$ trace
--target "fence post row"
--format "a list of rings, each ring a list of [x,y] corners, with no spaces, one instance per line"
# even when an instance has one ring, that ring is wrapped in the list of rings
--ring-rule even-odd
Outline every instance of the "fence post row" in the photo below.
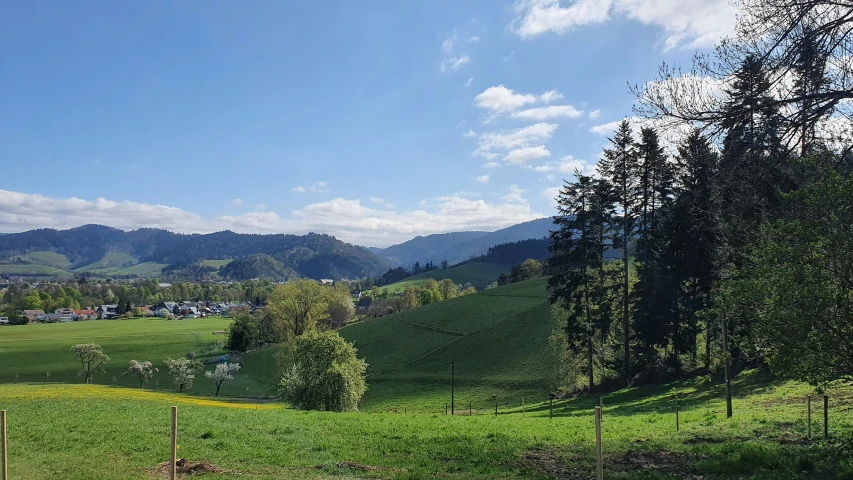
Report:
[[[171,406],[171,453],[169,475],[170,480],[176,480],[176,470],[177,448],[177,406]]]
[[[601,407],[599,406],[595,408],[595,440],[596,444],[597,478],[599,480],[603,480],[603,457],[602,442],[601,419]]]
[[[676,431],[680,431],[679,407],[679,397],[677,394],[675,397],[675,404],[676,424]]]
[[[807,438],[811,440],[812,432],[812,422],[811,418],[812,414],[811,403],[811,396],[808,396],[807,399]]]
[[[3,480],[8,480],[8,465],[7,442],[6,413],[5,409],[0,412],[0,442],[2,442],[2,447],[0,450],[0,456],[2,465],[0,467],[0,477]]]

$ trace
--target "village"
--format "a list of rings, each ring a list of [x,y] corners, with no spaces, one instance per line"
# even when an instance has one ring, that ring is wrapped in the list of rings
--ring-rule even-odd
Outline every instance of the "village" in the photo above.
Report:
[[[230,311],[236,308],[243,308],[253,311],[264,308],[244,302],[182,301],[178,302],[165,301],[152,305],[141,305],[128,309],[119,304],[103,305],[82,309],[60,308],[51,313],[46,312],[40,309],[34,310],[24,310],[20,312],[20,317],[26,317],[30,323],[59,323],[101,319],[106,320],[133,317],[155,317],[175,319],[180,318],[201,318],[209,316],[227,316]],[[7,325],[11,323],[9,317],[0,317],[0,325]]]

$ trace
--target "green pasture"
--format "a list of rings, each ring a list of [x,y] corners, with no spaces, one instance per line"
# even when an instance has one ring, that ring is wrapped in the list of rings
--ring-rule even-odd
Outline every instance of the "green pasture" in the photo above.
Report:
[[[447,269],[440,269],[418,274],[398,282],[394,283],[382,288],[390,293],[398,293],[403,291],[407,285],[418,286],[423,284],[431,278],[437,281],[447,278],[451,279],[457,284],[465,284],[470,283],[479,290],[483,290],[487,286],[497,280],[501,273],[509,273],[512,265],[480,262],[471,263]]]
[[[0,327],[0,383],[45,382],[78,383],[80,379],[77,375],[79,365],[69,350],[72,345],[83,343],[98,343],[111,358],[105,373],[97,375],[93,381],[99,384],[133,386],[136,378],[123,375],[130,360],[151,361],[159,370],[149,387],[166,391],[173,388],[173,383],[164,364],[166,357],[180,357],[195,351],[201,361],[223,354],[201,356],[202,348],[226,337],[212,332],[226,330],[232,320],[220,317],[192,319],[170,320],[155,318],[111,320],[94,320],[64,323]],[[239,373],[237,379],[222,391],[230,395],[257,396],[265,393],[267,388]],[[200,375],[192,392],[208,394],[214,391],[207,380]]]
[[[179,406],[178,456],[193,462],[205,461],[229,473],[207,474],[203,478],[298,479],[362,478],[395,479],[594,479],[595,444],[593,407],[598,397],[555,402],[553,419],[547,403],[527,404],[523,416],[519,406],[500,406],[498,416],[490,409],[454,415],[413,413],[337,413],[293,411],[280,404],[249,404],[107,386],[25,384],[0,386],[0,408],[8,411],[10,479],[163,479],[156,466],[169,459],[170,405]],[[849,386],[833,390],[830,414],[830,441],[822,440],[822,416],[813,417],[814,440],[808,441],[804,399],[809,390],[801,385],[768,380],[752,372],[735,379],[734,417],[727,420],[719,382],[693,381],[619,391],[604,397],[602,430],[605,476],[608,480],[703,479],[728,480],[843,480],[853,475],[849,457],[834,461],[835,440],[849,435],[852,419],[844,409],[852,391]],[[680,432],[675,428],[674,394],[680,394]]]

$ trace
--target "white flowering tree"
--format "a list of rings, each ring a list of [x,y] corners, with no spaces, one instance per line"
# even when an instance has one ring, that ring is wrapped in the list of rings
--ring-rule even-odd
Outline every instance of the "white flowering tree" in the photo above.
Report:
[[[232,373],[239,371],[240,364],[224,362],[216,366],[215,370],[205,372],[205,376],[213,383],[216,388],[216,395],[217,397],[222,386],[234,379]]]
[[[196,374],[203,369],[203,365],[197,360],[182,358],[173,359],[169,357],[165,362],[170,374],[173,378],[175,383],[178,387],[178,393],[181,393],[184,388],[191,389],[193,385]]]
[[[129,363],[129,367],[125,375],[135,375],[140,383],[140,388],[143,388],[145,382],[149,381],[153,378],[153,374],[159,370],[154,368],[151,362],[147,361],[143,361],[131,360]]]

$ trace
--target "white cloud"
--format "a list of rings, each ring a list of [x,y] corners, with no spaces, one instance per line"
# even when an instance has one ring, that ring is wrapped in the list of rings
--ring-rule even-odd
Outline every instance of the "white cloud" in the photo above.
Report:
[[[242,205],[243,201],[243,200],[239,198],[236,198],[231,200],[231,204],[237,206],[238,206]]]
[[[542,194],[544,198],[551,201],[556,205],[556,199],[560,191],[560,187],[554,186],[555,187],[550,187],[543,190]]]
[[[558,118],[560,117],[575,118],[580,117],[583,113],[583,111],[578,110],[570,105],[559,105],[555,106],[538,107],[517,111],[512,113],[513,118],[528,120],[535,120],[539,121]]]
[[[475,77],[470,77],[467,81],[465,85],[466,87],[470,87]]]
[[[384,199],[377,197],[370,197],[369,200],[370,202],[375,203],[383,203],[384,201]]]
[[[486,174],[485,175],[477,176],[478,177],[473,177],[475,181],[482,183],[488,183],[490,178],[490,175]]]
[[[474,35],[466,39],[466,41],[474,43],[476,43],[480,41],[480,39],[478,36]]]
[[[267,207],[267,205],[262,203],[258,204],[255,207],[256,210],[265,210]]]
[[[307,186],[300,186],[296,187],[291,191],[298,193],[304,193],[308,192],[315,193],[329,193],[328,183],[324,181],[321,181]]]
[[[527,204],[527,200],[521,195],[527,191],[522,189],[517,185],[513,184],[508,187],[508,193],[501,198],[505,201],[509,203],[516,204]]]
[[[441,66],[441,72],[445,73],[449,71],[455,72],[459,70],[463,66],[471,61],[470,57],[466,54],[462,54],[461,56],[457,57],[453,57],[443,60]]]
[[[533,169],[538,172],[557,172],[565,174],[573,174],[575,170],[579,170],[584,174],[589,175],[595,172],[596,164],[587,162],[569,155],[567,155],[559,160],[534,167]],[[553,179],[553,175],[549,175],[545,178]]]
[[[522,165],[529,161],[550,156],[551,152],[544,146],[538,145],[540,146],[527,147],[516,149],[509,152],[504,158],[504,160],[513,165]]]
[[[420,206],[424,206],[427,205],[427,201],[425,200],[421,200],[419,203]]]
[[[447,53],[452,53],[454,46],[458,39],[458,34],[456,30],[447,35],[445,39],[442,44],[442,49]]]
[[[415,236],[456,231],[495,230],[545,216],[514,198],[497,202],[469,199],[459,195],[443,196],[430,208],[425,200],[418,209],[398,212],[385,205],[385,209],[374,209],[361,204],[358,200],[338,198],[325,202],[311,204],[291,212],[287,218],[274,212],[256,211],[243,214],[205,218],[198,214],[173,207],[124,201],[118,202],[100,198],[93,201],[76,198],[59,199],[36,194],[0,190],[0,232],[17,232],[40,228],[64,229],[92,223],[128,230],[146,227],[159,228],[182,233],[208,233],[225,230],[246,233],[285,233],[302,234],[312,231],[324,231],[345,241],[366,245],[384,246],[407,240]]]
[[[498,168],[502,166],[500,163],[496,162],[488,162],[484,164],[483,163],[482,167],[487,169]]]
[[[554,90],[546,92],[539,96],[539,99],[546,104],[558,99],[563,99],[563,94]]]
[[[477,136],[476,132],[472,131],[474,130],[470,130],[464,133],[463,132],[463,137],[470,138]]]
[[[579,26],[601,24],[618,15],[663,29],[665,34],[664,49],[669,50],[677,47],[698,48],[710,47],[723,36],[733,33],[737,11],[728,0],[577,0],[573,1],[553,0],[518,0],[515,5],[517,15],[512,24],[513,31],[524,39],[550,32],[564,34]]]
[[[655,128],[659,136],[661,145],[669,155],[677,153],[677,145],[692,131],[693,127],[688,124],[665,125],[659,120],[639,118],[640,117],[628,117],[627,119],[631,124],[632,130],[632,134],[635,140],[639,139],[641,128],[648,127]],[[614,135],[616,129],[621,122],[621,120],[593,126],[588,131],[610,138]]]
[[[501,111],[514,110],[528,104],[534,104],[537,100],[537,96],[530,94],[521,94],[502,85],[490,87],[475,97],[475,107],[496,111]]]
[[[473,154],[481,156],[489,159],[493,159],[497,157],[493,150],[512,150],[527,147],[534,146],[550,139],[558,126],[556,124],[544,123],[538,123],[518,129],[482,133],[478,138],[479,147]]]
[[[546,176],[545,179],[549,181],[553,181],[556,177],[552,174],[550,174]]]
[[[600,118],[601,114],[601,110],[597,109],[589,112],[589,118],[594,120]]]

